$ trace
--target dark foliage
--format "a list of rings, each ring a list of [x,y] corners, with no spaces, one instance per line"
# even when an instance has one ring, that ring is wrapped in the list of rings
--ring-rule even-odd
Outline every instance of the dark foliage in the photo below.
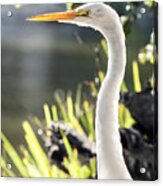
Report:
[[[124,154],[127,165],[133,178],[139,180],[154,180],[158,178],[158,174],[157,165],[158,167],[157,158],[158,154],[157,153],[158,144],[157,143],[157,137],[158,139],[157,132],[158,124],[156,119],[157,117],[157,111],[156,107],[157,101],[157,95],[154,91],[150,86],[150,83],[142,92],[138,93],[132,93],[134,94],[127,93],[123,94],[121,100],[129,110],[132,116],[136,122],[131,129],[121,129],[122,142],[124,149]],[[145,172],[141,174],[141,168],[145,168]]]

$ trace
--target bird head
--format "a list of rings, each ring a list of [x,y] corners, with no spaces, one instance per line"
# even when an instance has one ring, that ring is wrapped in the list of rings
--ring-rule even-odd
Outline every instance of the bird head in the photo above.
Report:
[[[85,4],[75,9],[70,11],[60,12],[51,13],[36,15],[29,18],[27,18],[27,20],[32,21],[42,22],[43,21],[47,22],[48,21],[55,21],[67,23],[75,24],[80,26],[87,27],[99,28],[103,22],[104,24],[108,22],[109,20],[107,19],[109,14],[110,19],[114,19],[114,16],[117,15],[113,12],[116,12],[110,7],[102,3],[87,3],[89,4]]]

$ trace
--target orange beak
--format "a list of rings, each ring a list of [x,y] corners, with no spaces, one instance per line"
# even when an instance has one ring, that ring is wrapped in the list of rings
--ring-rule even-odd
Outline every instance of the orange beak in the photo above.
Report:
[[[28,21],[51,21],[66,20],[72,20],[77,16],[77,12],[73,11],[69,11],[65,12],[51,13],[46,14],[42,14],[30,17],[31,18],[27,18]]]
[[[31,17],[26,19],[26,20],[31,21],[55,21],[64,20],[62,21],[66,20],[64,21],[69,20],[73,20],[75,17],[80,16],[87,16],[88,12],[88,11],[83,10],[77,11],[71,10],[73,11],[60,12],[54,13],[42,14],[34,16]]]

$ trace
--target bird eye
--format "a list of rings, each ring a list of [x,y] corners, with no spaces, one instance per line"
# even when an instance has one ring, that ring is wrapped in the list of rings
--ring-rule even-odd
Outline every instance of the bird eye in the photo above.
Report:
[[[78,10],[77,14],[78,12],[78,16],[89,16],[90,11],[88,10]]]

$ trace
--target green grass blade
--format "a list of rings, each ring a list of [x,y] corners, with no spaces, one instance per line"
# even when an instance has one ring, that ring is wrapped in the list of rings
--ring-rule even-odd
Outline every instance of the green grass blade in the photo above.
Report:
[[[70,119],[70,121],[74,129],[75,128],[80,134],[84,134],[85,133],[82,127],[81,126],[81,125],[78,120],[75,116],[72,116]]]
[[[125,125],[125,106],[123,104],[119,104],[119,109],[118,113],[119,117],[119,123],[121,128],[123,128]]]
[[[106,55],[107,57],[108,55],[108,49],[106,41],[103,39],[101,41],[101,45]]]
[[[89,165],[90,167],[91,173],[91,177],[94,178],[96,177],[96,158],[92,158],[90,161]]]
[[[132,117],[128,109],[126,107],[125,110],[125,126],[123,127],[127,128],[131,128],[132,126],[135,122],[135,121]]]
[[[4,159],[1,157],[1,166],[2,170],[1,171],[5,171],[6,175],[7,176],[11,177],[15,177],[16,176],[13,171],[9,169],[6,167],[6,163]],[[1,172],[1,173],[2,173],[3,172]]]
[[[51,176],[55,178],[63,178],[61,179],[66,178],[70,178],[69,175],[60,169],[55,165],[52,165],[51,172]]]
[[[136,92],[140,92],[141,90],[141,85],[140,76],[138,63],[135,61],[134,60],[132,64],[133,74],[134,88]]]
[[[66,149],[66,151],[68,155],[69,159],[71,159],[72,152],[72,148],[68,139],[62,130],[60,128],[60,133],[61,133],[64,144],[64,145]]]
[[[99,77],[101,85],[105,77],[104,72],[100,70],[99,72],[98,70],[98,75]]]
[[[82,113],[80,106],[81,104],[81,98],[82,90],[82,86],[80,83],[77,88],[76,96],[75,105],[75,113],[78,118],[79,118]]]
[[[28,160],[29,159],[23,158],[23,161],[28,171],[30,177],[35,177],[36,178],[45,176],[40,173],[42,172],[39,172],[38,168],[35,164],[31,164]]]
[[[29,163],[33,164],[34,166],[35,162],[32,156],[28,150],[22,145],[21,144],[20,149],[25,159],[27,159]]]
[[[118,111],[119,115],[119,123],[121,128],[130,128],[135,122],[131,115],[129,111],[123,104],[119,104],[119,113]]]
[[[90,82],[90,87],[91,89],[93,94],[91,95],[97,96],[98,92],[94,82]]]
[[[60,112],[62,116],[64,121],[69,123],[69,119],[67,115],[65,107],[64,107],[61,99],[58,93],[54,93],[54,98],[57,103],[60,110]]]
[[[88,101],[86,100],[85,100],[83,105],[87,120],[87,123],[89,127],[89,138],[92,140],[96,139],[95,138],[94,129],[94,114],[92,109]]]
[[[1,134],[3,143],[3,147],[5,151],[9,156],[10,158],[13,162],[16,167],[21,175],[24,177],[28,177],[29,176],[25,167],[21,159],[18,154],[14,148],[2,132]]]
[[[126,84],[124,80],[123,81],[121,85],[121,91],[124,92],[128,92],[128,89]]]
[[[69,92],[67,96],[67,107],[69,119],[71,124],[80,134],[84,134],[84,132],[78,120],[75,116],[74,114],[73,101],[71,96],[71,92]]]
[[[80,163],[76,158],[74,155],[74,150],[73,150],[69,159],[68,160],[65,156],[64,160],[64,164],[68,171],[72,179],[73,178],[78,178],[82,177],[79,175],[81,174],[80,171],[81,167]]]
[[[85,178],[86,179],[90,177],[91,176],[91,172],[88,166],[84,165],[81,167],[80,176],[80,178]]]
[[[84,128],[87,134],[89,134],[89,127],[87,119],[85,115],[84,114],[80,116],[80,118],[82,125]]]
[[[71,95],[71,94],[70,90],[67,95],[67,106],[68,114],[69,118],[72,118],[74,116],[73,103]]]
[[[83,104],[84,109],[88,123],[92,124],[93,123],[93,119],[91,111],[91,108],[89,103],[86,99]]]
[[[44,109],[44,113],[47,126],[50,128],[52,119],[51,118],[50,110],[48,105],[46,104],[44,104],[43,109]]]
[[[57,109],[55,105],[52,105],[51,109],[52,111],[53,120],[56,122],[58,121],[58,116]]]
[[[34,124],[36,124],[36,126],[41,127],[42,125],[41,121],[38,117],[34,116],[35,117],[32,117]]]
[[[37,138],[30,125],[26,120],[24,123],[23,121],[23,128],[25,132],[25,138],[30,150],[30,151],[34,158],[41,172],[45,177],[49,177],[49,162],[46,155],[43,150],[37,139]]]

